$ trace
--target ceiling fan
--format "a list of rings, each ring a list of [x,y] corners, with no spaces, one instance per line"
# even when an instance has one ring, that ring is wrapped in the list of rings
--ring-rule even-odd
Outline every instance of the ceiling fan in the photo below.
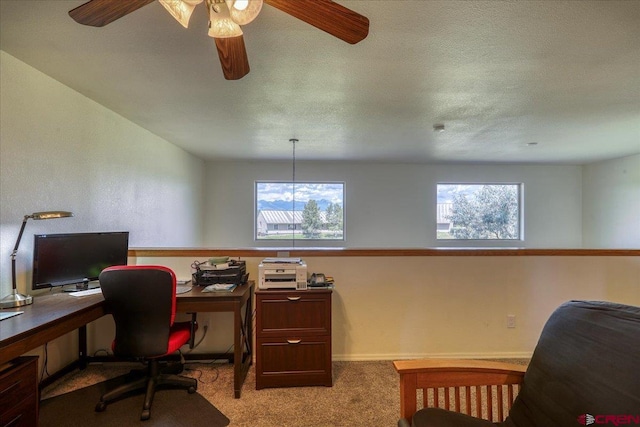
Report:
[[[330,0],[157,0],[186,28],[192,12],[199,3],[205,2],[209,15],[209,34],[215,41],[224,76],[228,80],[237,80],[249,73],[249,65],[242,32],[240,26],[251,22],[260,12],[263,2],[334,36],[350,44],[355,44],[367,37],[369,28],[369,19]],[[150,0],[91,0],[69,11],[69,15],[78,23],[91,26],[102,27],[154,1]]]

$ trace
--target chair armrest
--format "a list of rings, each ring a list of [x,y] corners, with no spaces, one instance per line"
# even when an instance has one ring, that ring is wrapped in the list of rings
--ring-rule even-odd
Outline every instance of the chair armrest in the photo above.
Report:
[[[440,359],[427,359],[423,360],[405,360],[393,362],[395,369],[400,375],[401,418],[410,420],[417,409],[417,391],[422,389],[423,399],[423,407],[428,407],[428,390],[432,389],[433,407],[441,407],[472,415],[471,404],[471,397],[472,387],[476,396],[475,405],[477,418],[493,419],[492,407],[488,406],[482,411],[482,400],[480,396],[480,388],[484,387],[490,398],[493,392],[491,386],[507,385],[508,403],[508,409],[515,398],[513,385],[521,385],[527,368],[523,365],[480,360]],[[498,407],[498,416],[501,421],[505,415],[501,403]],[[502,401],[502,387],[496,387],[498,398]],[[441,388],[445,390],[441,400],[438,393]],[[466,408],[461,408],[461,402],[466,403]],[[450,388],[453,388],[453,396],[450,396]],[[450,397],[453,397],[453,405],[450,404]],[[461,391],[463,395],[461,400]]]

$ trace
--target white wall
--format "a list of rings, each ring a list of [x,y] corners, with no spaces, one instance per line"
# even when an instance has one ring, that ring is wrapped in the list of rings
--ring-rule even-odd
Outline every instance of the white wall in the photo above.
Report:
[[[583,234],[584,246],[592,248],[640,248],[640,154],[617,159],[583,166]]]
[[[336,284],[332,299],[332,351],[334,360],[368,360],[433,357],[501,358],[530,356],[544,324],[553,310],[566,301],[574,299],[606,300],[640,306],[640,257],[626,256],[473,256],[349,257],[332,257],[318,256],[305,258],[309,271],[322,272],[335,278]],[[233,341],[233,318],[227,313],[199,313],[198,319],[210,318],[211,331],[196,352],[224,351]],[[192,257],[150,257],[131,260],[141,264],[158,262],[173,268],[179,276],[189,274]],[[108,348],[110,333],[99,334],[91,343],[93,351]],[[258,258],[245,258],[250,278],[257,278]],[[507,315],[516,315],[516,329],[507,329]]]
[[[291,168],[288,162],[203,162],[3,52],[0,52],[0,292],[8,293],[10,280],[10,254],[23,216],[34,211],[60,209],[73,211],[76,217],[49,221],[30,221],[18,255],[19,289],[26,290],[33,234],[101,230],[131,230],[131,247],[183,246],[256,247],[253,237],[254,180],[289,180]],[[544,321],[558,304],[572,298],[605,299],[640,305],[640,259],[634,257],[397,257],[388,262],[377,257],[364,258],[316,257],[308,260],[310,271],[322,271],[335,277],[338,285],[333,298],[334,352],[335,359],[397,358],[429,355],[488,356],[526,355],[532,349]],[[472,166],[320,163],[298,162],[297,179],[346,181],[347,207],[347,247],[434,247],[435,242],[435,184],[443,180],[524,182],[525,188],[525,248],[581,248],[582,233],[600,227],[601,221],[583,223],[582,168],[578,166]],[[628,186],[636,196],[638,191],[638,155],[628,160],[586,167],[585,191],[590,193],[584,204],[586,215],[596,218],[597,194],[623,193]],[[75,333],[54,340],[48,347],[50,373],[74,358]],[[212,332],[201,351],[228,348],[232,320],[226,315],[213,314]],[[89,338],[93,350],[106,347],[113,335],[109,318],[103,318],[91,325]],[[137,259],[132,263],[160,263],[173,267],[181,277],[189,274],[192,259],[178,257]],[[614,224],[617,248],[627,226],[620,217]],[[515,330],[506,330],[506,314],[516,314],[518,325]],[[259,259],[248,259],[251,277],[256,278]],[[634,178],[613,179],[621,169]],[[638,199],[628,207],[638,213]]]
[[[524,183],[524,241],[507,243],[503,245],[533,248],[582,248],[582,211],[581,166],[487,165],[438,165],[346,163],[334,162],[300,162],[296,163],[296,181],[345,181],[346,240],[332,245],[354,248],[372,247],[395,248],[428,247],[445,246],[448,242],[436,241],[436,184],[441,181]],[[254,181],[259,180],[291,180],[291,162],[230,162],[207,162],[205,186],[210,196],[206,198],[205,213],[205,246],[218,247],[244,247],[286,245],[290,246],[291,242],[254,241]],[[296,246],[311,246],[315,243],[296,241]],[[448,245],[460,245],[459,241]]]
[[[33,234],[43,233],[130,230],[130,246],[197,246],[201,245],[202,211],[201,203],[204,174],[204,162],[76,92],[4,52],[0,52],[0,238],[0,296],[9,294],[11,279],[10,256],[24,215],[38,211],[67,210],[74,212],[74,217],[45,221],[29,221],[21,242],[17,259],[19,291],[26,292],[30,275]]]

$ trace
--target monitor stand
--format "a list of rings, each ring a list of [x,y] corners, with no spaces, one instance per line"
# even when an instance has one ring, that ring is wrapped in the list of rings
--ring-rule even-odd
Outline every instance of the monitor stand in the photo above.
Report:
[[[91,289],[100,287],[99,283],[97,280],[93,281],[89,281],[88,279],[84,279],[82,282],[76,283],[74,287],[71,287],[64,289],[64,292],[74,292]]]
[[[78,291],[85,290],[89,289],[89,280],[87,279],[85,279],[81,282],[83,283],[76,283],[75,287],[75,291]]]

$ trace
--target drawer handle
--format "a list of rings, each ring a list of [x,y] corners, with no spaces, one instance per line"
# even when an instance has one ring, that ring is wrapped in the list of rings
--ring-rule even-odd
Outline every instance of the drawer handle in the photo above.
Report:
[[[5,393],[9,393],[10,391],[11,390],[19,386],[22,381],[23,380],[19,380],[12,384],[8,387],[1,391],[0,390],[0,395],[4,395]]]
[[[22,416],[24,414],[20,414],[6,424],[5,423],[5,427],[10,427],[16,425],[17,425],[17,423]]]
[[[299,344],[301,341],[301,339],[296,339],[298,340],[288,340],[286,341],[290,344]]]
[[[297,301],[301,299],[301,297],[299,296],[295,297],[291,296],[289,296],[286,298],[290,301]]]

